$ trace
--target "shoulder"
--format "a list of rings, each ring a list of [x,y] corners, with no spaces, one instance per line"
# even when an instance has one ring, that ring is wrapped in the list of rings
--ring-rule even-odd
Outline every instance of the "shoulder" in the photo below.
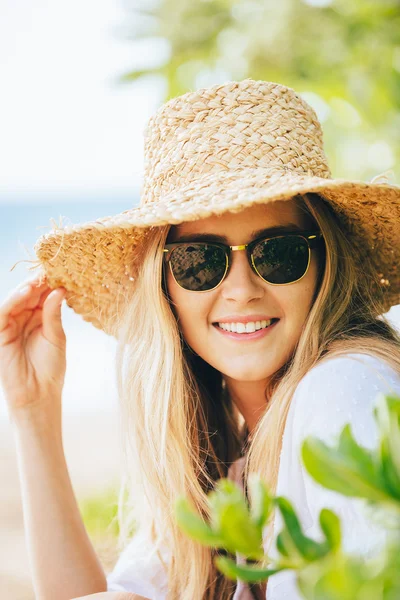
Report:
[[[349,353],[345,355],[323,359],[304,376],[298,385],[293,396],[290,410],[294,436],[316,435],[323,438],[335,437],[347,422],[353,427],[353,433],[360,443],[370,446],[374,441],[375,424],[373,414],[373,407],[379,393],[400,393],[400,374],[395,372],[385,361],[371,354]]]
[[[394,380],[395,383],[400,380],[400,373],[396,373],[387,362],[372,354],[354,353],[348,353],[340,356],[331,357],[327,356],[322,359],[303,377],[296,389],[295,395],[300,396],[304,394],[304,391],[317,388],[325,390],[334,389],[358,389],[360,386],[365,387],[372,382],[379,390],[385,386],[385,380]],[[366,381],[365,385],[362,381]]]
[[[400,393],[400,375],[385,362],[374,356],[357,353],[350,353],[337,357],[326,358],[311,369],[301,380],[294,393],[289,411],[284,434],[278,485],[280,493],[289,497],[294,503],[306,532],[315,539],[322,539],[318,521],[319,512],[324,507],[330,508],[341,518],[344,551],[367,555],[386,544],[386,533],[377,525],[372,523],[361,499],[346,497],[324,488],[315,482],[305,469],[301,459],[301,444],[307,436],[317,437],[329,445],[335,444],[344,426],[350,424],[353,435],[357,442],[366,448],[374,449],[378,442],[378,433],[373,411],[378,393]]]

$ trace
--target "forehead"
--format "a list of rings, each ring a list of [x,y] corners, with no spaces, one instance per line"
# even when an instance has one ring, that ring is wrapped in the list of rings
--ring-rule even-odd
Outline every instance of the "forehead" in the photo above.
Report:
[[[209,217],[192,221],[185,222],[171,227],[168,237],[168,241],[175,241],[183,236],[199,233],[203,234],[208,233],[222,235],[228,239],[233,238],[237,240],[238,236],[245,237],[250,236],[253,232],[271,227],[293,225],[299,228],[306,228],[310,223],[300,205],[293,199],[273,202],[266,204],[257,204],[235,213],[227,212],[220,215],[213,215]]]

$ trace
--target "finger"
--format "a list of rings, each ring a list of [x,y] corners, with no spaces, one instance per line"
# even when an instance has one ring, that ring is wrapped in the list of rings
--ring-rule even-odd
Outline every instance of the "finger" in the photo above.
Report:
[[[0,308],[0,331],[7,327],[9,320],[10,312],[18,306],[21,306],[25,303],[29,293],[30,293],[30,286],[25,286],[27,287],[13,290],[1,305]]]
[[[5,346],[8,344],[13,342],[18,336],[18,326],[14,318],[10,317],[7,327],[0,331],[0,346]]]
[[[31,286],[33,285],[28,283],[25,285],[21,284],[14,289],[9,295],[0,307],[0,330],[6,326],[6,322],[9,315],[14,316],[26,308],[33,309],[40,301],[42,294],[50,293],[51,290],[45,282],[39,286]]]
[[[43,322],[43,311],[41,308],[37,308],[33,311],[30,311],[30,316],[23,324],[21,328],[21,333],[23,333],[24,339],[28,338],[35,329],[42,326]]]
[[[41,310],[24,310],[13,316],[9,315],[9,321],[7,327],[0,332],[0,342],[3,346],[13,342],[18,338],[23,336],[27,337],[34,328],[41,324],[42,319]]]
[[[44,290],[41,294],[40,298],[37,304],[37,308],[43,308],[44,303],[46,299],[54,290],[55,289],[53,288],[48,287],[48,288]],[[56,289],[61,289],[59,288],[55,288]]]
[[[43,336],[51,343],[58,346],[65,341],[65,335],[62,323],[61,314],[61,310],[62,302],[65,296],[66,290],[63,288],[57,288],[51,292],[44,302],[42,311],[43,331]]]
[[[53,289],[47,286],[44,289],[40,288],[34,288],[28,296],[27,296],[25,304],[21,304],[21,309],[25,310],[26,309],[35,310],[38,308],[42,308],[45,300],[48,296],[53,290]],[[11,313],[12,314],[16,313],[14,309]]]
[[[28,338],[34,329],[42,326],[43,322],[43,306],[38,305],[33,309],[24,308],[24,309],[18,311],[16,315],[9,314],[9,322],[7,327],[0,332],[0,344],[3,345],[14,342],[19,337]],[[41,304],[43,305],[44,301],[53,290],[49,289],[42,298]]]
[[[60,290],[60,292],[65,288],[56,288],[56,290],[49,288],[42,293],[39,301],[33,309],[26,308],[23,312],[27,313],[22,324],[24,336],[28,337],[32,331],[43,324],[43,307],[44,303],[48,297],[51,293]]]
[[[0,327],[0,331],[4,331],[8,326],[13,325],[13,336],[20,335],[23,331],[26,335],[27,326],[31,332],[33,328],[30,326],[32,315],[39,311],[40,315],[41,320],[41,312],[44,302],[48,296],[53,290],[47,286],[38,298],[32,290],[30,294],[24,294],[25,297],[14,305],[8,313],[8,322],[3,324],[3,328]],[[0,325],[1,323],[1,313],[0,315]],[[9,331],[7,335],[11,335]]]

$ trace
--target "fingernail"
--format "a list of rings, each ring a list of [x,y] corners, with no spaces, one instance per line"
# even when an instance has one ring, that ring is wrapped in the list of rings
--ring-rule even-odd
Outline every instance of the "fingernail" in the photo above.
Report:
[[[25,286],[19,290],[19,294],[22,295],[26,294],[29,290],[30,292],[30,286]]]

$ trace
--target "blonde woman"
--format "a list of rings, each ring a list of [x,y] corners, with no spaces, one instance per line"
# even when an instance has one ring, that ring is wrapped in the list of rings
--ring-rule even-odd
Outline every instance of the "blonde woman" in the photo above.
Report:
[[[386,542],[386,532],[368,519],[361,501],[343,497],[318,486],[305,471],[298,454],[303,438],[312,434],[331,442],[348,421],[357,440],[370,448],[377,442],[372,408],[378,392],[400,393],[400,337],[384,314],[400,300],[400,280],[397,267],[400,257],[400,188],[376,179],[370,183],[332,179],[324,152],[321,127],[314,110],[292,89],[276,83],[248,79],[191,92],[164,104],[149,121],[145,137],[145,177],[140,206],[115,216],[71,227],[58,227],[38,240],[35,248],[41,270],[24,291],[19,288],[0,306],[1,378],[16,436],[26,529],[35,589],[38,599],[104,598],[214,600],[263,598],[299,600],[293,572],[278,573],[264,585],[250,586],[225,579],[213,566],[214,552],[183,536],[173,517],[173,502],[184,493],[207,518],[206,495],[217,479],[228,475],[244,487],[249,473],[258,472],[276,493],[292,499],[306,533],[318,539],[318,510],[328,505],[341,517],[345,548],[368,557]],[[80,316],[119,340],[116,359],[126,476],[120,497],[120,556],[112,572],[106,576],[82,524],[65,465],[61,436],[61,400],[65,371],[65,337],[59,310],[64,299]],[[278,514],[265,537],[265,550],[274,555],[273,541],[281,525]]]

